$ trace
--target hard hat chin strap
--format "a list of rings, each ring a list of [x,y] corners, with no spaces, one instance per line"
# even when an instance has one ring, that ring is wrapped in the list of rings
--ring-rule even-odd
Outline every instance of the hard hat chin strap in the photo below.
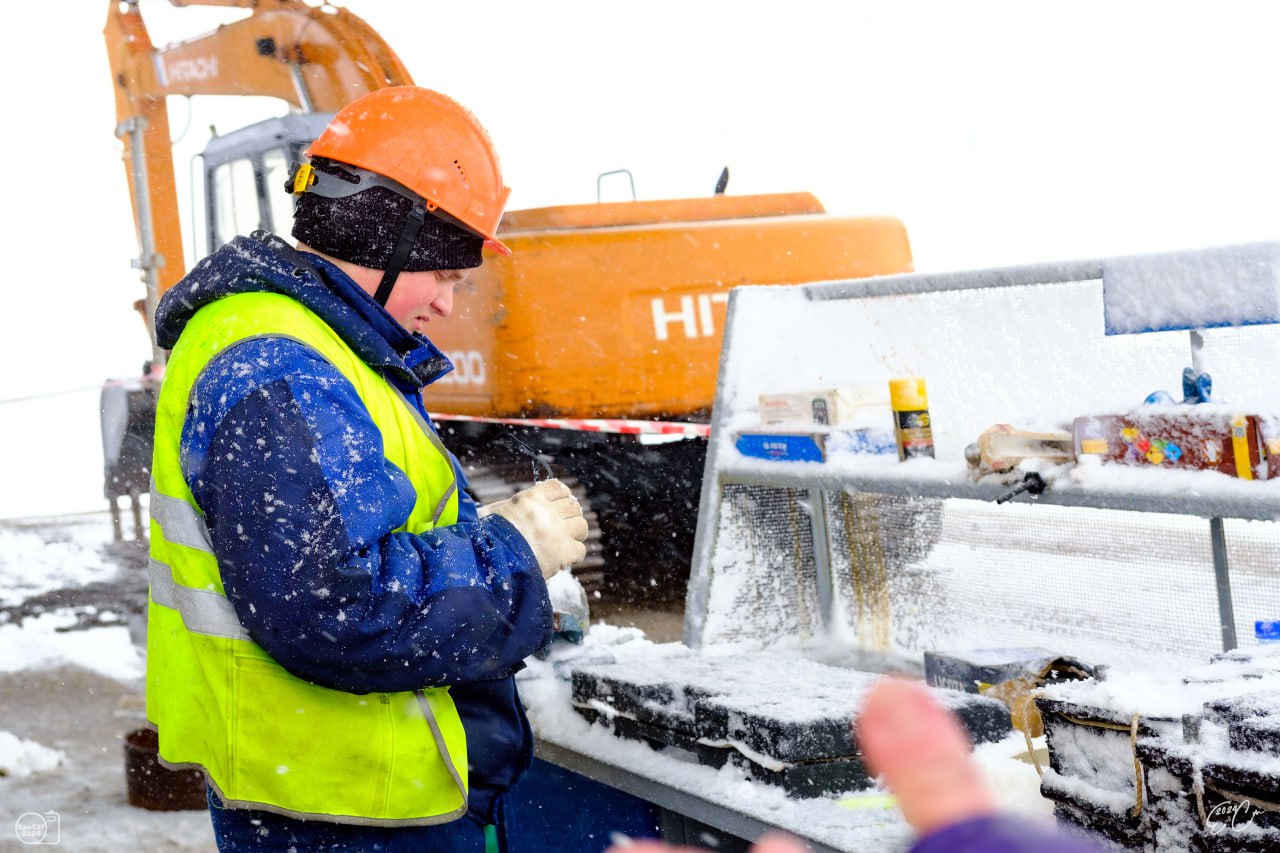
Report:
[[[400,238],[387,265],[382,278],[374,295],[375,300],[385,308],[396,280],[400,274],[421,229],[425,221],[426,212],[421,203],[415,202],[405,221]]]

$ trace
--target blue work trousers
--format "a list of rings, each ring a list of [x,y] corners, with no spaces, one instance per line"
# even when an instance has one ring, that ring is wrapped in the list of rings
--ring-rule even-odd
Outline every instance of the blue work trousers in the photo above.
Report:
[[[485,826],[469,816],[443,824],[417,827],[384,828],[295,819],[259,810],[226,808],[211,787],[208,792],[209,807],[218,850],[222,853],[309,853],[313,851],[375,851],[385,853],[508,853],[502,797],[498,799],[494,810],[498,817],[496,832],[491,830],[487,849]]]

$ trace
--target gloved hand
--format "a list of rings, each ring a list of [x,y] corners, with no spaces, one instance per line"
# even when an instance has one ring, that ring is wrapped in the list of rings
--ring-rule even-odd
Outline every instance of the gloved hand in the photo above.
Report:
[[[588,525],[578,501],[559,479],[550,479],[518,492],[509,499],[479,507],[479,516],[497,514],[508,520],[526,540],[534,553],[543,577],[549,578],[565,567],[584,558],[586,554],[585,541],[588,534]]]

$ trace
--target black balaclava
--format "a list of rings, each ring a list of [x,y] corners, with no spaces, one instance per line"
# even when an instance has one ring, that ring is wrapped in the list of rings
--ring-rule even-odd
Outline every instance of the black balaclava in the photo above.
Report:
[[[336,258],[375,270],[386,270],[404,231],[406,220],[415,206],[412,200],[384,187],[376,186],[343,198],[329,198],[304,191],[297,198],[292,236],[313,249]],[[405,272],[469,269],[481,266],[483,239],[438,216],[426,215],[402,268]],[[313,168],[352,183],[358,180],[338,162],[318,157],[310,160]]]

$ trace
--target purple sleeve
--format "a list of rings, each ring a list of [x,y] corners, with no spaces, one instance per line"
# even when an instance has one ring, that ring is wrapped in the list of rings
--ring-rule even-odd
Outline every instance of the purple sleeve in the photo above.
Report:
[[[1042,823],[1011,816],[987,816],[950,825],[923,837],[911,848],[910,853],[1105,853],[1106,848],[1078,834],[1057,828],[1051,823]]]

